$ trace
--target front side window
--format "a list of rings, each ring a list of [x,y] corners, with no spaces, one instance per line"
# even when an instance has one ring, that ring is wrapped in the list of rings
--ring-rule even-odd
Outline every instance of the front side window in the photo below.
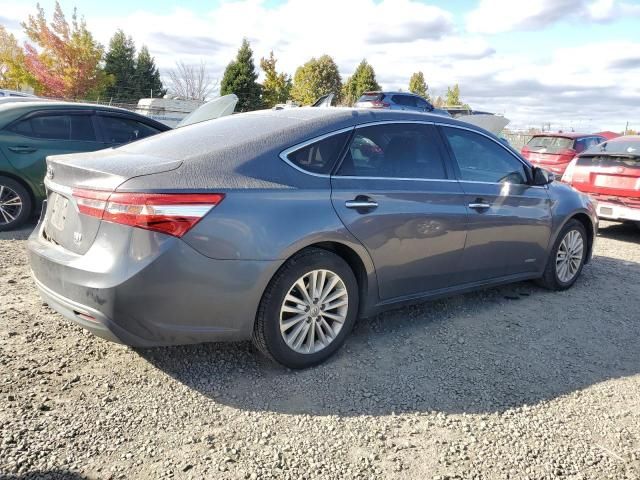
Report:
[[[355,133],[338,173],[343,176],[398,178],[443,179],[447,178],[442,157],[433,133],[433,127],[421,124],[383,124],[356,129]]]
[[[137,140],[159,133],[159,130],[140,122],[124,117],[103,115],[102,118],[105,138],[108,143],[121,144],[128,143]]]
[[[325,138],[312,143],[288,154],[287,159],[296,166],[308,172],[319,174],[329,174],[342,151],[344,147],[350,132],[343,132]]]
[[[496,142],[484,136],[474,132],[457,128],[447,127],[442,127],[460,171],[461,180],[497,183],[527,184],[527,177],[524,165],[503,147]]]
[[[23,120],[18,122],[9,128],[10,131],[28,137],[41,139],[64,140],[95,141],[96,137],[91,117],[91,115],[74,115],[53,114],[49,115],[40,115]]]

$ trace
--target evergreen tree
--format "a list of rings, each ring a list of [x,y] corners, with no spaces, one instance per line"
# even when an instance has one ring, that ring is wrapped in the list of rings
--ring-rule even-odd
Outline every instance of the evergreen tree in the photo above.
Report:
[[[136,77],[135,45],[131,37],[127,37],[122,30],[118,30],[113,36],[110,41],[108,50],[105,57],[105,64],[104,71],[108,75],[110,83],[106,88],[104,93],[107,98],[111,98],[115,101],[124,102],[135,102],[139,99],[135,81]]]
[[[317,59],[314,57],[296,70],[291,95],[294,100],[304,105],[311,104],[321,96],[332,93],[339,97],[342,89],[342,84],[340,74],[337,66],[333,59],[328,55],[324,55]]]
[[[155,64],[154,58],[151,56],[147,47],[143,45],[138,54],[135,67],[135,85],[134,89],[138,98],[163,97],[166,92],[161,81],[159,71]]]
[[[456,106],[461,105],[459,84],[456,84],[452,87],[448,87],[446,94],[446,105],[451,106]]]
[[[422,70],[412,74],[409,83],[409,91],[417,95],[419,95],[428,100],[431,101],[431,99],[428,93],[428,88]]]
[[[225,95],[233,93],[237,95],[239,100],[235,111],[244,112],[258,109],[262,106],[261,99],[261,86],[256,82],[258,75],[255,70],[253,58],[253,54],[248,41],[245,37],[238,52],[235,60],[230,63],[225,70],[220,91],[221,95]]]
[[[376,91],[380,90],[380,87],[376,80],[374,68],[364,59],[363,59],[356,69],[352,76],[348,79],[343,88],[343,100],[349,105],[351,105],[357,101],[364,92],[369,91]]]
[[[286,102],[289,96],[292,86],[292,82],[290,76],[284,73],[277,73],[276,66],[277,61],[274,56],[271,50],[269,58],[261,58],[260,65],[265,74],[265,80],[262,86],[262,102],[265,107],[270,108],[277,104]]]

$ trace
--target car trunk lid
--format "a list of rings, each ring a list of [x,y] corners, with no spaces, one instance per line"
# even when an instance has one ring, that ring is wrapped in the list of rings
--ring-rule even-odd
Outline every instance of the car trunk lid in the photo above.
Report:
[[[182,162],[133,154],[115,149],[83,154],[52,156],[47,158],[47,175],[45,182],[47,189],[47,198],[45,214],[42,220],[42,236],[44,240],[55,244],[76,254],[84,254],[91,246],[99,230],[102,219],[80,213],[78,202],[79,198],[74,192],[83,191],[97,191],[107,196],[125,181],[132,178],[172,170],[179,167]],[[106,157],[109,161],[105,162]]]
[[[612,154],[600,154],[596,155],[579,156],[572,177],[572,185],[579,190],[586,193],[617,197],[640,198],[640,155]]]

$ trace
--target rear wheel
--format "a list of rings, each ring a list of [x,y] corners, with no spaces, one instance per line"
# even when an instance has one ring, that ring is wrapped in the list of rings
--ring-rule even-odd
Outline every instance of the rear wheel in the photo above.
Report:
[[[581,273],[587,253],[588,247],[586,231],[582,223],[576,220],[570,220],[564,227],[560,233],[552,250],[544,273],[538,283],[547,288],[553,290],[564,290],[570,288],[575,282]]]
[[[32,211],[32,203],[31,198],[27,190],[19,183],[11,178],[0,176],[0,231],[6,231],[14,229],[23,224],[29,217]]]
[[[354,324],[358,308],[358,291],[356,279],[348,264],[340,257],[331,252],[320,249],[308,249],[288,260],[267,287],[260,305],[254,329],[253,342],[261,352],[276,361],[290,368],[304,368],[320,363],[332,355],[343,343]]]

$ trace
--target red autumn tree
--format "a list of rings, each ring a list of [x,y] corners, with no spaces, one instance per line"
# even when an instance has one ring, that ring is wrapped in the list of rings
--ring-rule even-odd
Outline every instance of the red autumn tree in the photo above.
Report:
[[[56,2],[52,23],[48,24],[42,6],[37,5],[38,15],[29,15],[27,22],[22,24],[28,37],[35,45],[25,43],[25,64],[27,69],[39,83],[39,94],[57,97],[70,98],[82,98],[103,87],[106,77],[100,65],[103,57],[103,47],[96,41],[88,30],[84,19],[78,21],[75,9],[70,26],[58,2]]]

